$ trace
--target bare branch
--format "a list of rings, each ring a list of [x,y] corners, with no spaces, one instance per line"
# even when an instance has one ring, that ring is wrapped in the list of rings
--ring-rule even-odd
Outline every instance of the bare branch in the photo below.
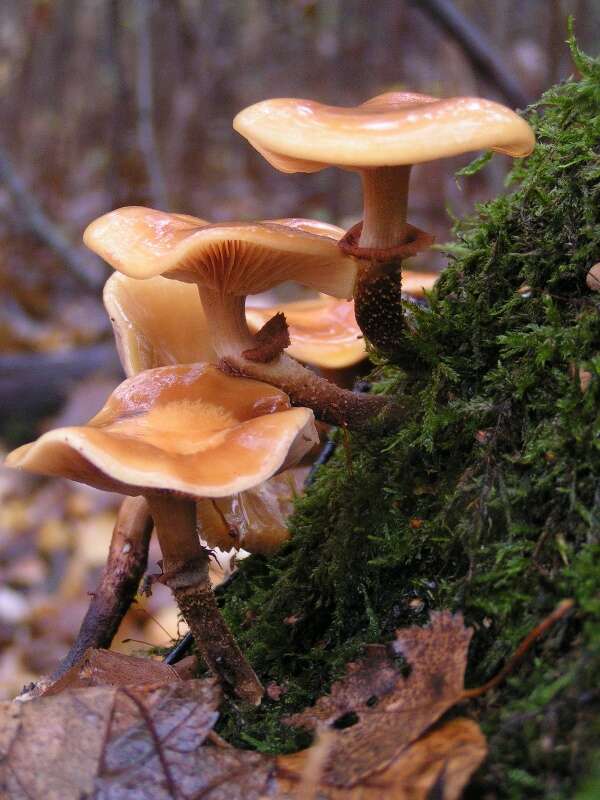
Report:
[[[163,209],[168,209],[168,196],[154,124],[153,44],[152,40],[151,19],[154,6],[153,0],[137,0],[136,5],[137,49],[136,98],[137,108],[137,129],[139,146],[143,156],[150,187],[151,199],[154,206]]]
[[[456,8],[452,0],[421,0],[417,3],[413,0],[413,4],[425,13],[446,32],[458,42],[476,70],[480,72],[497,87],[509,103],[515,107],[524,108],[528,103],[528,99],[520,83],[505,66],[504,61],[490,40]]]
[[[83,658],[85,651],[89,648],[109,648],[120,624],[135,596],[141,579],[146,568],[150,538],[153,527],[152,519],[147,502],[141,497],[126,497],[122,502],[112,535],[108,559],[75,642],[57,669],[50,678],[51,683],[55,681]]]
[[[27,228],[42,242],[55,252],[75,279],[88,290],[95,291],[100,288],[104,280],[104,270],[95,257],[86,254],[84,250],[71,243],[59,227],[48,217],[15,168],[8,154],[0,145],[0,179],[6,186],[22,214]]]

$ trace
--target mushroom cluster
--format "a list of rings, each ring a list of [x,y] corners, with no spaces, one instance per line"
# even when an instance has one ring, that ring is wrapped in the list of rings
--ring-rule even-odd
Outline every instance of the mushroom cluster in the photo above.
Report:
[[[396,419],[397,408],[390,398],[358,394],[325,377],[333,370],[352,367],[367,357],[364,338],[393,357],[403,325],[402,261],[431,244],[431,237],[406,223],[410,165],[485,147],[516,156],[526,155],[534,145],[531,129],[517,114],[495,103],[475,98],[436,99],[417,94],[395,93],[378,96],[354,109],[329,107],[305,100],[282,99],[260,102],[237,115],[234,125],[278,170],[312,172],[331,166],[358,171],[363,178],[364,221],[347,232],[326,223],[298,218],[212,224],[199,218],[138,207],[120,208],[96,220],[85,231],[84,242],[116,270],[105,285],[104,298],[127,379],[112,393],[101,410],[85,425],[51,431],[7,456],[9,466],[86,483],[98,488],[146,498],[163,556],[161,581],[170,588],[206,663],[234,696],[254,704],[260,703],[263,688],[220,614],[208,577],[210,546],[243,545],[253,552],[271,553],[287,536],[284,520],[286,470],[299,462],[318,442],[315,419],[354,430],[368,426],[375,417]],[[247,296],[260,294],[291,279],[315,291],[316,298],[267,308],[246,305]],[[404,271],[404,287],[414,298],[433,286],[433,275]]]

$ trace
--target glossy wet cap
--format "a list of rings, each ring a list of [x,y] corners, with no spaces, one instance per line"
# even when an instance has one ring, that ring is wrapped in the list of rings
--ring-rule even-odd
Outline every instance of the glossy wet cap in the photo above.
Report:
[[[356,365],[366,358],[366,347],[363,334],[356,321],[353,301],[340,300],[323,295],[314,299],[280,304],[269,308],[246,307],[246,316],[250,329],[256,332],[279,311],[284,312],[288,326],[291,343],[286,352],[303,363],[325,369],[342,369]],[[435,273],[428,273],[402,270],[402,289],[404,294],[414,297],[424,297],[424,292],[431,289],[439,276]]]
[[[322,295],[314,299],[280,304],[276,307],[264,308],[246,307],[246,316],[250,329],[256,332],[278,312],[283,312],[287,321],[291,343],[285,352],[303,363],[327,369],[335,369],[353,366],[366,358],[366,348],[363,335],[356,321],[353,302],[329,297]]]
[[[216,362],[217,357],[211,343],[204,311],[196,286],[164,278],[160,276],[144,280],[135,280],[116,271],[105,284],[103,295],[104,304],[112,324],[119,356],[126,375],[130,377],[144,370],[178,364],[188,364],[201,361]]]
[[[186,282],[199,284],[225,293],[243,295],[263,292],[285,281],[294,280],[322,292],[338,297],[351,298],[357,270],[354,260],[341,252],[336,244],[343,234],[341,229],[317,221],[294,219],[245,223],[208,224],[203,220],[141,207],[125,207],[109,213],[90,224],[83,235],[86,245],[119,271],[133,278],[146,279],[160,275]]]
[[[171,491],[191,498],[228,496],[259,484],[278,472],[296,463],[317,441],[313,412],[305,408],[291,408],[287,395],[271,386],[254,380],[227,376],[211,365],[197,365],[168,367],[146,371],[122,383],[109,398],[102,410],[84,426],[58,429],[45,434],[33,443],[20,447],[7,456],[6,465],[41,474],[64,477],[102,489],[132,495]]]
[[[416,164],[483,149],[490,149],[512,156],[527,156],[535,144],[532,128],[512,110],[496,102],[474,97],[440,99],[413,93],[393,92],[380,95],[356,107],[329,106],[308,100],[289,98],[266,100],[246,108],[235,117],[233,125],[273,166],[284,172],[314,172],[329,166],[336,166],[355,169]]]

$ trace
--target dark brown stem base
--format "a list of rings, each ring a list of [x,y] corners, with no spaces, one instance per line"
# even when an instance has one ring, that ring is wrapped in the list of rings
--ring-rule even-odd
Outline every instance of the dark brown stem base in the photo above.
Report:
[[[141,497],[127,497],[122,502],[112,536],[108,559],[97,588],[94,593],[76,639],[68,653],[50,677],[50,682],[56,681],[83,658],[85,651],[89,648],[109,648],[120,624],[134,599],[147,565],[148,550],[153,524],[147,502]]]
[[[226,624],[219,610],[209,578],[209,552],[201,545],[196,528],[196,505],[194,500],[181,498],[169,493],[147,495],[163,556],[163,575],[160,581],[170,588],[194,638],[196,646],[208,668],[216,674],[223,683],[224,689],[244,701],[253,705],[259,705],[264,692],[263,687]]]
[[[404,260],[430,247],[435,240],[432,236],[409,224],[405,223],[399,240],[391,247],[387,241],[383,247],[365,247],[362,243],[363,222],[359,222],[345,234],[338,244],[342,252],[359,260],[359,269],[354,294],[356,320],[363,333],[372,344],[390,358],[401,354],[401,339],[406,323],[402,303],[401,266]]]
[[[246,659],[221,615],[209,578],[207,551],[203,551],[203,555],[194,562],[181,563],[171,562],[163,564],[167,570],[164,581],[172,591],[178,606],[190,628],[197,648],[209,669],[219,677],[226,691],[253,705],[259,705],[264,692],[263,688],[249,663]]]
[[[355,291],[355,312],[357,323],[369,341],[386,355],[393,358],[400,350],[400,340],[405,324],[402,302],[401,279],[401,261],[377,262],[368,262],[362,261],[360,265]]]

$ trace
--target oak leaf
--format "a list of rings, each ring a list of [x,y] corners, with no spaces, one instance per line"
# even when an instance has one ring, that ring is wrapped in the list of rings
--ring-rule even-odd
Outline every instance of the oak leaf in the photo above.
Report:
[[[278,789],[299,800],[314,797],[320,800],[382,800],[387,797],[397,800],[455,800],[459,798],[471,775],[484,759],[487,752],[486,741],[477,724],[471,720],[459,718],[451,721],[427,733],[403,750],[399,757],[383,770],[372,772],[351,788],[327,785],[323,782],[324,775],[314,768],[315,761],[312,757],[312,752],[319,744],[308,750],[278,759]]]
[[[398,631],[391,648],[380,645],[371,647],[364,658],[349,665],[347,676],[333,685],[330,695],[320,698],[314,706],[287,719],[288,724],[316,730],[355,721],[352,725],[339,729],[323,771],[322,782],[331,786],[350,788],[360,783],[373,773],[385,769],[400,756],[403,750],[426,731],[461,698],[464,690],[464,674],[472,629],[464,628],[462,616],[445,611],[432,613],[430,624],[427,628],[414,627]],[[404,656],[412,670],[406,679],[394,661],[390,649]]]

